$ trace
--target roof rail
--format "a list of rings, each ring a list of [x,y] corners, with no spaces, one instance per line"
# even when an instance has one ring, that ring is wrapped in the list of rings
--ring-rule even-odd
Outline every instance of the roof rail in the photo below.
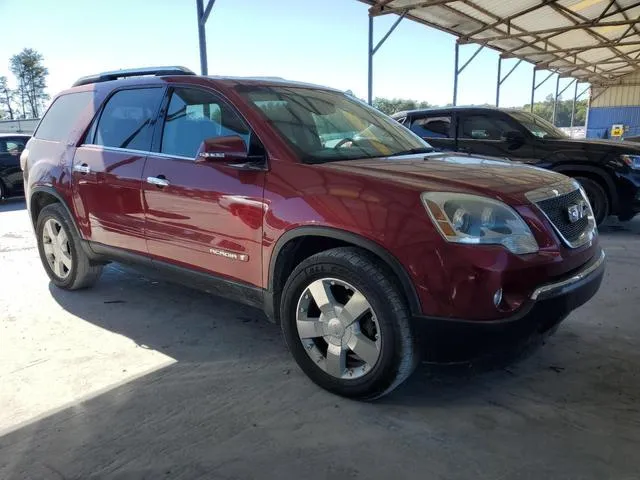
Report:
[[[159,67],[149,67],[111,71],[82,77],[75,82],[72,86],[74,87],[94,83],[104,82],[114,80],[121,78],[150,75],[158,76],[167,75],[195,75],[195,73],[186,67],[176,66],[163,66]]]

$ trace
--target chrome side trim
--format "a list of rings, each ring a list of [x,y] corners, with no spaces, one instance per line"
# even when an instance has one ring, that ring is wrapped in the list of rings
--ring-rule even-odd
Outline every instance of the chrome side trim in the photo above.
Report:
[[[569,278],[559,282],[550,284],[544,285],[536,289],[530,296],[531,300],[537,300],[540,295],[566,286],[581,281],[599,268],[604,263],[606,255],[604,251],[601,251],[601,254],[597,261],[588,267]]]
[[[195,158],[177,155],[168,154],[164,153],[124,148],[114,147],[92,144],[82,144],[81,147],[87,147],[106,151],[110,151],[118,153],[127,153],[137,155],[153,156],[160,157],[176,159],[181,159],[186,160],[195,161]]]

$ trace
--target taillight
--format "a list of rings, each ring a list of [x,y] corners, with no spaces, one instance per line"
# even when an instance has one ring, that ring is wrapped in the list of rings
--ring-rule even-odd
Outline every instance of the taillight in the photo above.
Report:
[[[22,170],[25,171],[28,158],[28,156],[29,150],[25,148],[22,152],[20,156],[20,165]]]

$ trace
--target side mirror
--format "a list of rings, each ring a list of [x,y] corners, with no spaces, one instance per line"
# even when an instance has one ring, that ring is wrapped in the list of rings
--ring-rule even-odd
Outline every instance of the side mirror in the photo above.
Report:
[[[247,147],[243,139],[240,136],[234,135],[232,136],[224,136],[205,139],[200,146],[196,159],[197,162],[217,162],[240,161],[248,159]]]
[[[506,132],[505,137],[507,143],[509,147],[513,148],[517,148],[521,146],[521,145],[525,143],[525,139],[524,135],[520,132],[514,130]]]

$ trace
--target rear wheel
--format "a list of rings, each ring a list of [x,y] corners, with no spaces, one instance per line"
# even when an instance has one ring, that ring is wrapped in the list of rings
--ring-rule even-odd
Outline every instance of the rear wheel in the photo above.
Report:
[[[39,253],[45,270],[53,283],[58,287],[69,290],[73,290],[90,287],[97,281],[102,271],[103,266],[92,263],[82,248],[81,241],[76,231],[72,226],[71,220],[65,210],[60,204],[54,203],[44,207],[39,214],[36,225],[36,230]]]
[[[586,193],[592,208],[596,222],[599,226],[608,217],[610,210],[609,200],[605,191],[599,183],[589,178],[583,177],[574,177],[582,186]]]
[[[399,291],[386,272],[369,254],[356,248],[344,247],[321,252],[303,261],[293,272],[285,285],[281,307],[282,329],[288,346],[301,369],[318,385],[336,394],[357,399],[375,399],[391,391],[408,377],[415,366],[414,338],[411,331],[408,310]]]

